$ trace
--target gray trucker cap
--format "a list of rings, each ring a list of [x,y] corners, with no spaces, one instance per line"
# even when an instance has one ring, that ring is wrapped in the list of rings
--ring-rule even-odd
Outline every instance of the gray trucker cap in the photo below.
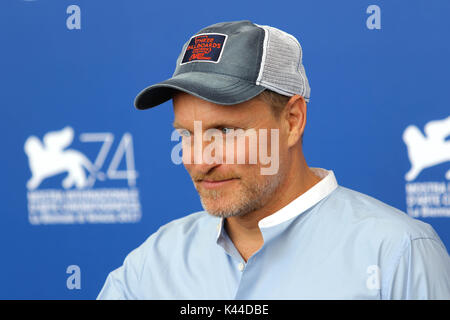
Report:
[[[248,21],[218,23],[204,28],[191,37],[185,44],[177,60],[175,72],[171,78],[162,82],[147,87],[138,94],[134,102],[136,109],[148,109],[170,100],[177,90],[185,92],[216,104],[225,105],[232,105],[247,101],[256,96],[266,89],[288,96],[301,95],[308,103],[310,95],[310,88],[302,62],[302,48],[295,37],[274,27],[258,25]]]

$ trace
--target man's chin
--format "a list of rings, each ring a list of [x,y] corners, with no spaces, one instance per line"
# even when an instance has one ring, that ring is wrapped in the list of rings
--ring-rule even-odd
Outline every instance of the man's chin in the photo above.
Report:
[[[201,203],[205,211],[211,215],[217,217],[226,218],[230,217],[243,216],[247,214],[260,208],[262,203],[259,201],[251,200],[243,195],[239,198],[233,197],[223,197],[214,199],[210,198],[200,197]]]
[[[227,218],[231,217],[240,216],[244,215],[246,213],[236,212],[227,211],[215,210],[209,210],[205,209],[206,212],[210,215],[214,217],[223,218]]]
[[[225,218],[229,217],[242,215],[245,214],[242,209],[242,206],[228,202],[225,202],[224,199],[218,200],[209,199],[205,200],[201,198],[201,202],[204,209],[207,212],[211,215],[217,217]]]

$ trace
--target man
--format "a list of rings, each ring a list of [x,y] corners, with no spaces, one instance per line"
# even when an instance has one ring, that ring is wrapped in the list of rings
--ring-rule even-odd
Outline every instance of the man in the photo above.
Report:
[[[173,221],[163,226],[126,257],[123,266],[110,273],[98,299],[450,299],[450,260],[445,247],[430,225],[411,218],[404,213],[371,197],[338,185],[333,170],[308,167],[302,151],[302,138],[306,123],[306,103],[309,99],[310,89],[302,62],[302,51],[299,43],[293,36],[272,27],[255,25],[247,20],[217,24],[204,28],[186,42],[179,57],[173,78],[144,89],[135,100],[137,109],[148,109],[173,98],[174,124],[183,139],[183,162],[193,181],[205,210]],[[256,140],[258,150],[270,149],[271,159],[277,163],[267,172],[268,161],[260,159],[252,162],[251,149]],[[226,141],[225,146],[219,144],[205,152],[213,143]],[[237,141],[240,136],[245,143],[240,145],[227,143]],[[266,139],[269,130],[276,139]],[[259,139],[253,139],[250,132],[257,133]],[[240,132],[227,141],[230,133]]]

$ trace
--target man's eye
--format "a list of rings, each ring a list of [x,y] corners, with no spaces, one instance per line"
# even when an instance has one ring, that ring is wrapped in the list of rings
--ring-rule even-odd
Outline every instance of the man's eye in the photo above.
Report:
[[[232,128],[227,127],[223,127],[222,129],[221,127],[221,130],[223,134],[227,134],[232,133],[234,129]]]
[[[183,137],[190,137],[190,132],[188,130],[184,129],[180,129],[179,132],[179,134]]]

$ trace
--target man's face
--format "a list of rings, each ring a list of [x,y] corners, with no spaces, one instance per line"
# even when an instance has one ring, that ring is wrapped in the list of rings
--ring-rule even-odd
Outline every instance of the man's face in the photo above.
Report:
[[[282,142],[286,140],[280,127],[280,121],[273,116],[270,106],[258,99],[253,99],[243,103],[230,106],[218,105],[187,94],[179,92],[173,97],[174,113],[174,127],[178,129],[183,138],[183,162],[199,194],[203,207],[209,214],[221,217],[240,216],[263,207],[275,194],[285,175],[283,161],[286,157],[287,146]],[[255,132],[260,142],[260,135],[265,135],[267,152],[274,162],[278,160],[275,174],[261,174],[261,167],[268,167],[267,162],[261,164],[260,154],[261,142],[257,146],[258,161],[250,163],[251,144],[256,142],[245,135],[245,149],[238,148],[237,138],[233,138],[234,143],[230,146],[227,136],[230,129],[237,130],[242,128],[241,132]],[[223,161],[213,161],[206,159],[205,151],[209,145],[219,138],[218,131],[223,137],[223,148],[217,148],[211,155],[217,160],[219,157]],[[234,149],[234,160],[226,159],[227,148]],[[208,129],[215,129],[216,135],[210,140],[206,139]],[[270,136],[274,128],[277,132],[276,139]],[[245,162],[238,162],[238,156],[245,158]],[[199,130],[195,130],[195,122],[197,127],[201,124],[201,135]],[[201,161],[195,161],[196,154]],[[259,129],[266,129],[265,134]],[[200,142],[202,149],[197,148]],[[274,148],[275,142],[278,148]]]

